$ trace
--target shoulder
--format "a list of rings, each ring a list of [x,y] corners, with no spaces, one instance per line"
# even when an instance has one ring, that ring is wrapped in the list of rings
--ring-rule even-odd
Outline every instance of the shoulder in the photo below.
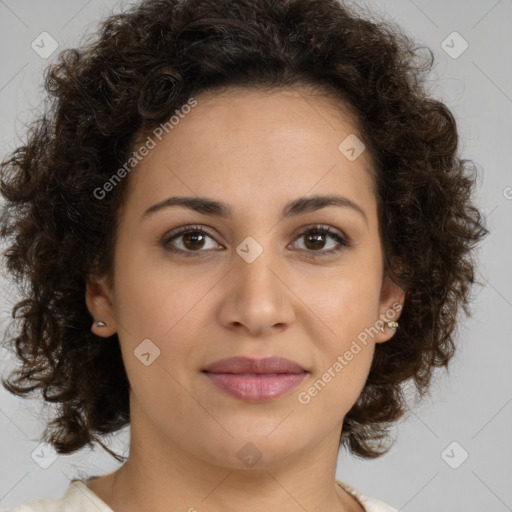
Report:
[[[26,502],[11,509],[6,512],[114,512],[80,480],[74,480],[69,485],[64,495],[59,498],[53,498],[37,499]]]
[[[357,500],[360,502],[366,512],[398,512],[398,510],[394,508],[380,500],[365,495],[358,489],[346,483],[339,480],[335,481],[348,492]]]

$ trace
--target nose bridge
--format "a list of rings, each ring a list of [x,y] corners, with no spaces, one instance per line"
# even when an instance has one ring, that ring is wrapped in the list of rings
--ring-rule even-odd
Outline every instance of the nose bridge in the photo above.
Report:
[[[243,324],[252,332],[264,330],[277,324],[290,323],[292,316],[292,306],[290,302],[281,265],[279,261],[279,256],[271,247],[271,234],[267,236],[259,236],[261,243],[249,237],[242,242],[237,248],[238,253],[230,279],[230,296],[227,302],[231,306],[224,310],[229,311],[228,316],[223,319],[230,323]]]
[[[234,279],[237,284],[237,288],[241,288],[243,297],[250,298],[255,295],[261,300],[275,300],[282,292],[282,284],[276,275],[280,267],[277,256],[274,252],[271,246],[271,235],[265,237],[265,241],[262,243],[257,242],[254,238],[249,237],[242,242],[237,248],[237,252],[239,257],[236,266]],[[262,235],[258,239],[263,240]]]

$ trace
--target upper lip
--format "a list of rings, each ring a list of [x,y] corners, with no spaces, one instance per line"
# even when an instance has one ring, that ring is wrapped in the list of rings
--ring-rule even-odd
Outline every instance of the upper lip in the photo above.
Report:
[[[304,373],[306,370],[296,363],[288,359],[281,357],[272,356],[257,359],[246,357],[234,357],[220,360],[213,363],[206,367],[203,371],[211,373],[249,374],[268,374],[272,373],[289,374]]]

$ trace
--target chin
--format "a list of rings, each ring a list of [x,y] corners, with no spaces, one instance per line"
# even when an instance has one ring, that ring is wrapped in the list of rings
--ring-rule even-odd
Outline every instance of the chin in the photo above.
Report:
[[[306,448],[306,443],[302,446],[296,437],[292,438],[288,435],[275,435],[269,438],[269,430],[265,428],[265,433],[250,435],[246,432],[242,435],[237,435],[233,432],[233,438],[215,446],[210,445],[207,449],[202,450],[200,456],[204,459],[207,452],[209,462],[233,470],[249,470],[254,471],[275,469],[288,462]],[[294,444],[289,443],[293,438]]]

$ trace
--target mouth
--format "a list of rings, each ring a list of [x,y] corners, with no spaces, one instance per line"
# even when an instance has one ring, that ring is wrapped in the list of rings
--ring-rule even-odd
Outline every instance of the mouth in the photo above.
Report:
[[[254,403],[268,401],[281,396],[287,393],[300,384],[300,383],[309,372],[293,361],[280,357],[268,357],[260,359],[255,359],[244,357],[235,357],[218,361],[201,370],[205,375],[218,389],[231,396],[245,401]]]

